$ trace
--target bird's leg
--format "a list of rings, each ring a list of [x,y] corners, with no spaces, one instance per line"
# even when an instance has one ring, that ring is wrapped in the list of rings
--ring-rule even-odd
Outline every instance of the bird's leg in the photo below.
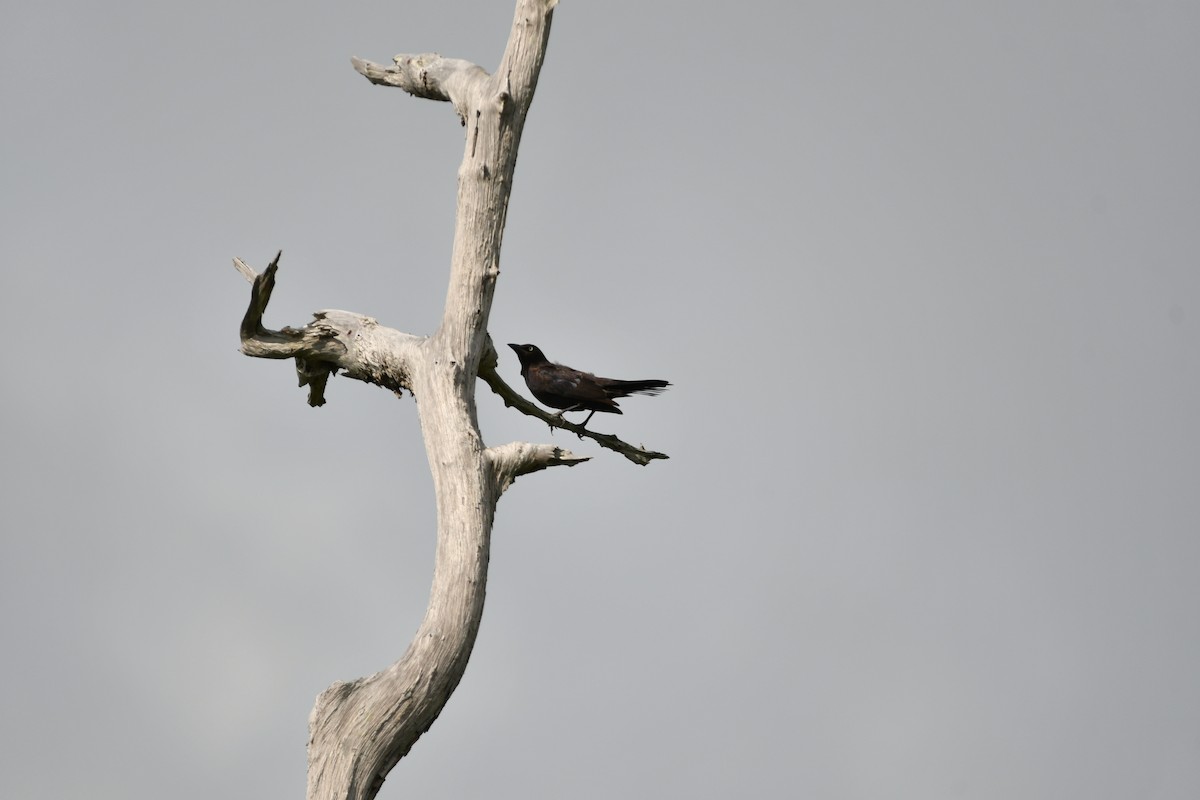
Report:
[[[566,422],[564,415],[566,413],[578,410],[584,410],[586,407],[580,404],[576,404],[568,408],[563,409],[552,415],[559,418]],[[596,410],[592,410],[580,426],[581,429],[585,428],[588,422],[594,414]],[[578,437],[582,439],[581,433]]]
[[[578,404],[567,408],[562,409],[552,416],[554,416],[565,420],[563,416],[565,413],[572,412],[576,410],[581,410],[584,408]]]
[[[558,418],[564,422],[568,422],[565,419],[564,414],[568,412],[581,409],[580,405],[576,405],[568,408],[562,409],[553,415],[552,416]],[[551,430],[552,436],[554,428],[551,425]]]

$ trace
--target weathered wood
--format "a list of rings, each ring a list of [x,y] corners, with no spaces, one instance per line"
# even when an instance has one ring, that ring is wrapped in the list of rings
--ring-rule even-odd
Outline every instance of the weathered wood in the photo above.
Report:
[[[253,357],[274,359],[295,358],[300,386],[310,386],[309,404],[315,406],[325,405],[324,390],[328,377],[340,370],[345,376],[384,387],[398,393],[403,389],[411,389],[411,370],[424,339],[379,325],[376,320],[353,312],[330,310],[316,311],[313,321],[301,329],[286,327],[278,331],[264,328],[262,318],[274,287],[281,254],[260,275],[240,259],[234,259],[235,265],[252,284],[251,301],[240,330],[243,353]]]
[[[310,718],[308,798],[312,800],[371,800],[390,771],[437,718],[464,673],[482,619],[493,518],[499,496],[520,476],[553,466],[571,466],[589,460],[550,444],[512,443],[486,448],[478,431],[474,388],[480,376],[511,406],[592,439],[640,464],[666,457],[581,428],[542,411],[512,391],[496,374],[497,355],[487,330],[518,146],[543,62],[556,0],[518,0],[507,47],[493,75],[472,63],[431,54],[394,57],[395,66],[385,67],[355,58],[352,66],[374,84],[401,88],[418,97],[452,102],[466,129],[464,155],[458,174],[457,219],[445,308],[439,328],[427,338],[380,326],[374,319],[345,311],[322,311],[304,328],[267,329],[262,320],[275,285],[279,256],[260,275],[237,258],[234,265],[253,283],[249,307],[241,326],[242,352],[254,357],[295,359],[301,385],[309,386],[309,404],[323,405],[327,379],[336,373],[414,395],[436,493],[437,541],[433,582],[427,612],[405,654],[389,668],[362,679],[335,683],[318,697]]]
[[[440,328],[420,345],[420,357],[407,362],[408,387],[415,395],[436,495],[438,534],[432,591],[426,614],[405,655],[388,669],[359,681],[334,685],[319,697],[310,719],[308,799],[370,800],[377,793],[389,771],[434,722],[462,677],[475,641],[483,610],[493,517],[499,495],[517,473],[550,465],[544,450],[532,449],[513,459],[511,450],[488,451],[478,432],[474,395],[475,380],[488,346],[487,329],[517,151],[546,50],[555,0],[518,0],[507,47],[495,75],[462,61],[397,57],[396,84],[419,96],[452,101],[467,130],[464,155],[458,176],[457,218],[448,292]],[[558,463],[572,463],[578,459],[565,452]]]

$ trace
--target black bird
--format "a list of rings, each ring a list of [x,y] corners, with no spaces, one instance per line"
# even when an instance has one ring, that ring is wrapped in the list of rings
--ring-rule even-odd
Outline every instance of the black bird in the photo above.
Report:
[[[530,344],[509,344],[521,362],[521,374],[534,397],[545,405],[559,409],[558,417],[569,411],[586,410],[591,411],[580,427],[585,426],[595,412],[623,414],[614,399],[634,394],[657,395],[671,385],[666,381],[657,379],[628,381],[600,377],[549,361],[537,346]]]

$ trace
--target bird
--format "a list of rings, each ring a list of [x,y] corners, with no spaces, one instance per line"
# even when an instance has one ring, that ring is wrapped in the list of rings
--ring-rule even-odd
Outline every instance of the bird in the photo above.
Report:
[[[623,414],[614,400],[634,394],[657,395],[672,384],[664,380],[654,379],[628,381],[601,377],[549,361],[540,349],[532,344],[510,344],[509,347],[515,351],[521,363],[520,373],[534,397],[543,404],[561,410],[554,416],[560,416],[571,411],[586,410],[590,412],[580,427],[585,427],[595,412]]]

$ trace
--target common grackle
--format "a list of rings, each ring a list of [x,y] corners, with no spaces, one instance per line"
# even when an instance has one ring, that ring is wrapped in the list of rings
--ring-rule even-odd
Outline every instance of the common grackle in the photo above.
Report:
[[[521,364],[521,374],[534,397],[545,405],[559,409],[558,417],[569,411],[586,410],[591,411],[580,427],[585,426],[595,412],[623,414],[614,399],[634,394],[658,395],[670,385],[667,381],[654,379],[630,381],[605,378],[550,362],[537,346],[530,344],[508,344],[516,352]]]

